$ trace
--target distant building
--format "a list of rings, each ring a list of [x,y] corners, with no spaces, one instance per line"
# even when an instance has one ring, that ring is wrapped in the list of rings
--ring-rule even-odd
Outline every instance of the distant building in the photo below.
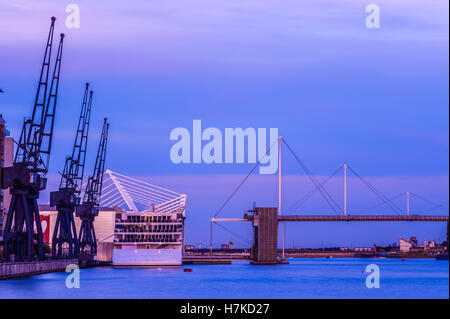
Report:
[[[355,246],[354,251],[361,252],[370,252],[374,249],[371,247],[356,247]]]
[[[230,249],[230,244],[228,243],[224,243],[221,245],[221,249],[226,250]]]
[[[402,252],[409,252],[413,249],[415,249],[419,248],[418,243],[417,245],[417,240],[415,236],[411,237],[410,240],[408,240],[400,236],[399,237],[399,250]]]
[[[424,250],[429,250],[435,248],[436,248],[437,245],[436,244],[435,240],[433,240],[427,241],[425,238],[424,242],[424,246],[423,244]]]
[[[409,252],[412,246],[412,244],[407,240],[401,237],[399,239],[399,250],[402,252]]]
[[[186,251],[190,251],[195,249],[195,246],[193,245],[186,245],[184,246],[185,250]]]
[[[349,251],[349,248],[347,247],[340,247],[339,250],[342,251]]]

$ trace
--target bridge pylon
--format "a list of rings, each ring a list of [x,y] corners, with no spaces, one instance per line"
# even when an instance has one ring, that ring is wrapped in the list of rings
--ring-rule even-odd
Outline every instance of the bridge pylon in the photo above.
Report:
[[[274,207],[258,207],[253,209],[253,217],[252,221],[254,230],[254,239],[251,252],[252,264],[255,265],[270,265],[277,264],[277,252],[278,230],[278,210]]]

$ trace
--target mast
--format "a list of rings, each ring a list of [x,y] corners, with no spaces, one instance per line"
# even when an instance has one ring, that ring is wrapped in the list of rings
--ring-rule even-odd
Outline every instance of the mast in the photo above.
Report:
[[[278,214],[280,218],[282,214],[282,154],[282,150],[281,145],[283,140],[281,136],[279,136],[278,141],[278,149],[279,147],[278,154]],[[285,257],[285,248],[284,227],[283,222],[280,221],[281,234],[282,248],[282,258],[280,262],[284,264],[288,263]]]

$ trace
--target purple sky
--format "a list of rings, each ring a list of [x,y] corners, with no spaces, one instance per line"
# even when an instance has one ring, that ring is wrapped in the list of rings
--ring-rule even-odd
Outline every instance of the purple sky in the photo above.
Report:
[[[102,119],[106,115],[111,121],[108,167],[117,172],[147,179],[156,184],[188,194],[187,242],[209,241],[209,219],[251,168],[251,164],[230,165],[220,164],[174,165],[169,158],[171,129],[178,127],[192,128],[192,120],[201,119],[204,127],[276,127],[316,175],[322,180],[346,161],[389,198],[406,191],[417,193],[437,203],[448,201],[449,128],[448,61],[449,56],[448,27],[448,1],[374,1],[381,9],[381,29],[365,28],[365,7],[371,1],[220,0],[133,1],[129,2],[116,0],[107,2],[75,1],[81,12],[80,29],[68,29],[64,26],[66,1],[24,1],[0,0],[0,87],[6,92],[0,95],[0,109],[13,135],[18,135],[23,117],[30,114],[50,16],[57,16],[56,31],[67,35],[64,49],[60,93],[50,174],[50,187],[57,184],[56,173],[62,169],[65,155],[70,152],[85,80],[90,81],[95,92],[89,158],[92,164]],[[396,241],[398,235],[442,239],[445,235],[445,226],[430,224],[342,224],[300,225],[288,225],[287,242],[298,246],[343,245],[369,245],[374,242],[385,243]],[[260,205],[276,205],[275,176],[253,176],[220,217],[237,217],[255,201]],[[311,189],[312,185],[291,157],[286,156],[284,165],[286,174],[285,199],[286,208]],[[352,177],[349,182],[349,213],[362,212],[378,203],[379,199]],[[323,199],[316,195],[298,213],[330,213]],[[415,213],[448,214],[448,210],[431,210],[431,205],[414,198],[413,209]],[[330,182],[329,190],[342,207],[342,179],[342,175]],[[251,234],[249,225],[226,225],[249,239]],[[216,243],[229,239],[230,235],[216,227]],[[49,194],[43,193],[41,201],[46,202]],[[400,198],[398,205],[406,204]]]

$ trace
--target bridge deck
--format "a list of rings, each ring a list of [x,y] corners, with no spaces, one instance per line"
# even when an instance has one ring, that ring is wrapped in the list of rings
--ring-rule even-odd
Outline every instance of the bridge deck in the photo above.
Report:
[[[278,219],[279,221],[294,222],[324,222],[353,221],[370,222],[389,221],[393,222],[406,221],[434,222],[449,222],[449,216],[437,216],[415,215],[408,216],[392,215],[346,215],[348,216],[337,215],[333,216],[329,215],[286,215],[284,216],[279,216]]]
[[[344,221],[377,222],[385,221],[392,222],[409,221],[428,222],[449,222],[449,216],[414,215],[406,216],[408,215],[346,215],[348,216],[340,215],[286,215],[278,217],[278,221],[287,222],[346,222]],[[243,218],[212,218],[211,222],[230,222],[237,221],[241,222],[254,220],[252,215],[245,214]]]

